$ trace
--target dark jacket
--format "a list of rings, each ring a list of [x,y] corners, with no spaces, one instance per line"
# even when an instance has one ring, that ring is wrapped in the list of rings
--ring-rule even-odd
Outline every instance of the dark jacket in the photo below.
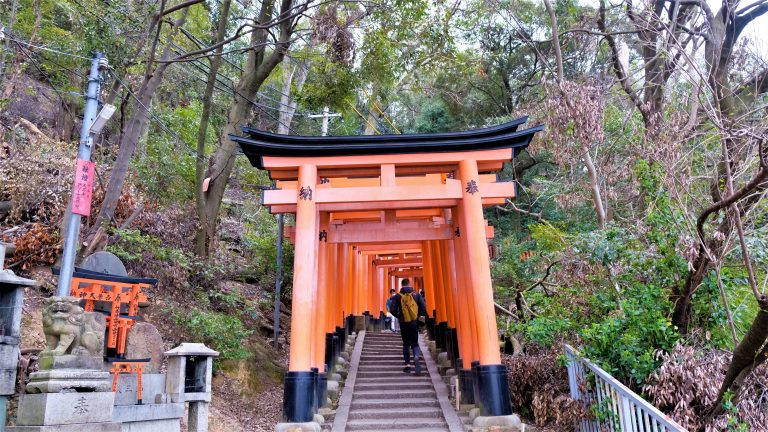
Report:
[[[406,286],[401,288],[400,293],[395,299],[392,310],[389,311],[402,322],[402,318],[401,298],[402,294],[412,293],[412,296],[417,305],[418,309],[418,317],[427,316],[426,304],[422,296],[414,292],[414,289],[410,286]]]

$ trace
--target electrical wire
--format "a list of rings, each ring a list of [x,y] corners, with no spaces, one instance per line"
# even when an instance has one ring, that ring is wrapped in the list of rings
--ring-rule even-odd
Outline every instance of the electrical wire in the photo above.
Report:
[[[31,48],[47,51],[75,58],[91,61],[92,59],[90,58],[67,52],[57,49],[50,48],[33,44],[30,42],[18,39],[14,37],[9,33],[5,32],[4,34],[7,38],[16,43],[24,45]]]
[[[362,118],[364,122],[374,130],[377,134],[381,135],[381,133],[374,125],[370,123],[366,117],[352,104],[350,102],[350,107]]]
[[[233,97],[237,96],[240,97],[259,109],[279,124],[286,127],[290,132],[297,135],[296,131],[291,128],[291,126],[284,123],[277,117],[276,117],[266,109],[275,110],[281,113],[290,113],[287,111],[283,111],[278,108],[256,102],[248,98],[233,87],[231,88],[225,88],[219,90],[222,91]],[[200,77],[188,70],[182,68],[188,75],[207,84],[207,73],[205,78]],[[224,85],[219,79],[217,74],[216,81]],[[198,67],[198,69],[204,72],[206,69]],[[258,93],[257,92],[257,96],[264,96]],[[192,67],[197,67],[194,63]],[[216,88],[215,83],[214,86]]]
[[[25,57],[31,61],[33,65],[42,76],[44,76],[50,87],[57,94],[66,113],[70,118],[74,124],[78,123],[76,119],[70,111],[68,106],[64,98],[65,92],[55,87],[49,75],[43,71],[42,66],[39,61],[35,59],[20,45],[18,45],[19,49]],[[19,43],[15,41],[13,42]]]
[[[279,124],[283,125],[292,133],[297,134],[290,126],[285,124],[267,110],[273,110],[283,113],[290,113],[279,108],[256,102],[246,97],[236,89],[232,88],[228,91],[224,88],[217,88],[217,90],[225,92],[231,96],[237,95],[259,109]],[[147,114],[165,130],[181,142],[178,134],[173,131],[152,113],[131,91],[129,87],[122,82],[111,67],[111,74],[136,100]],[[7,33],[7,37],[15,43],[76,58],[90,61],[90,58],[59,50],[36,45],[16,38]],[[78,2],[74,2],[84,11],[104,24],[112,27],[117,25],[108,21],[103,17],[98,15]],[[270,97],[262,92],[258,92],[257,96],[277,103],[281,106],[290,106],[279,100]],[[50,59],[50,61],[65,70],[84,78],[82,74],[64,66]],[[194,78],[203,82],[207,82],[207,78],[203,79],[182,66],[183,71]],[[217,71],[217,80],[220,84],[225,85],[220,79],[222,77],[235,84],[233,79]],[[287,97],[291,97],[285,93],[270,85],[262,86]],[[223,60],[242,72],[243,69],[222,55]],[[135,25],[137,21],[128,16],[124,11],[117,11]],[[305,116],[309,113],[303,113],[299,110],[295,110],[292,115]],[[175,44],[171,45],[178,48],[177,54],[184,54],[183,49]],[[204,67],[192,65],[198,69],[207,74]],[[201,58],[186,63],[202,62]],[[59,93],[58,89],[54,88],[49,79],[52,88]],[[157,41],[161,44],[166,45],[161,41]]]
[[[368,93],[364,87],[362,90],[369,100],[374,106],[382,116],[386,122],[390,125],[397,134],[401,134],[401,131],[397,128],[394,125],[389,119],[376,102]]]
[[[175,139],[177,143],[183,144],[184,150],[192,156],[196,158],[204,158],[204,155],[198,155],[196,151],[192,150],[189,145],[180,138],[179,134],[172,130],[145,105],[132,91],[128,85],[123,82],[115,72],[113,68],[109,67],[108,71],[112,77],[116,80],[137,103],[140,108],[147,114],[150,119],[156,122],[161,128]]]

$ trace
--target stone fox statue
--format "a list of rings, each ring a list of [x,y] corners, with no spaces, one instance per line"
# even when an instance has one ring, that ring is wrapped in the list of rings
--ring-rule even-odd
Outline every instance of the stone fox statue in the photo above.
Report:
[[[80,300],[74,297],[53,297],[45,299],[43,315],[43,323],[46,340],[46,348],[41,354],[54,356],[69,355],[83,356],[81,355],[98,356],[103,355],[104,337],[106,324],[105,317],[99,313],[87,312],[79,305]]]

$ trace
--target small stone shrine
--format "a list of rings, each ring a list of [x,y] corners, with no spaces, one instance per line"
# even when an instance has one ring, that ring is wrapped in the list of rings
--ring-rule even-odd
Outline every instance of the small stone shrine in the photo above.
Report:
[[[189,402],[188,432],[208,432],[208,416],[212,382],[213,358],[220,354],[200,343],[183,343],[177,347],[165,353],[168,358],[168,364],[166,382],[166,393],[171,402]]]

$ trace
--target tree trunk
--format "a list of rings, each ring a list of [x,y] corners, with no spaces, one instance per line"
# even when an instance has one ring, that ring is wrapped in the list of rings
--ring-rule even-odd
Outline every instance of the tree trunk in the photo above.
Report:
[[[3,88],[2,99],[9,99],[14,91],[16,82],[24,71],[23,62],[19,62],[7,81],[3,83],[6,86]],[[42,9],[39,1],[35,1],[33,4],[33,8],[35,11],[35,20],[32,28],[32,32],[29,38],[30,42],[35,43],[36,36],[38,31],[41,27],[42,13]],[[3,72],[5,76],[5,71],[3,71]],[[25,47],[24,49],[29,49]],[[13,10],[14,14],[15,10]]]
[[[710,408],[706,418],[710,421],[723,413],[723,398],[726,392],[730,391],[734,398],[733,402],[736,403],[740,394],[741,386],[748,375],[768,358],[768,346],[765,342],[768,338],[768,297],[764,296],[758,303],[759,311],[744,337],[733,352],[733,356],[718,394],[718,398]]]
[[[241,78],[235,87],[234,102],[228,116],[228,121],[219,139],[220,144],[210,159],[210,179],[205,198],[205,219],[207,223],[206,244],[210,244],[215,232],[216,221],[223,198],[235,161],[236,144],[229,138],[229,134],[239,134],[241,125],[245,122],[251,111],[251,100],[255,98],[259,89],[275,67],[281,62],[289,47],[293,26],[293,19],[286,18],[293,13],[293,0],[282,0],[280,10],[281,17],[285,17],[278,25],[280,29],[278,40],[269,56],[265,55],[268,33],[265,29],[252,32],[251,44],[253,48],[249,53]],[[256,25],[262,25],[271,21],[274,0],[263,1]]]
[[[221,54],[223,50],[223,45],[214,50],[216,54],[212,57],[203,100],[203,106],[197,140],[195,183],[196,209],[200,226],[196,238],[196,254],[200,257],[207,257],[208,253],[207,235],[208,231],[205,204],[205,194],[203,190],[203,184],[205,176],[206,162],[205,145],[211,110],[213,93],[217,78],[217,73],[221,63]],[[224,39],[231,4],[231,0],[224,0],[220,9],[220,15],[216,32],[213,43],[218,45]]]
[[[120,197],[133,155],[142,136],[149,124],[149,114],[147,110],[150,106],[155,93],[162,81],[164,73],[171,63],[163,62],[157,64],[155,69],[146,75],[131,105],[131,113],[125,129],[119,140],[119,151],[111,173],[104,199],[94,223],[89,231],[87,238],[91,240],[96,234],[101,229],[112,219]],[[173,37],[186,20],[188,8],[184,8],[180,17],[175,23],[169,37]],[[162,59],[169,59],[172,53],[171,44],[167,44],[162,55]]]
[[[299,64],[292,68],[290,66],[290,57],[286,56],[283,86],[281,98],[281,110],[279,114],[278,134],[290,134],[289,129],[297,107],[297,99],[289,97],[293,88],[298,92],[302,91],[303,86],[306,81],[311,61],[308,56],[299,62]],[[311,39],[307,50],[311,50],[314,45],[314,39]]]
[[[6,39],[5,44],[5,48],[0,55],[0,88],[2,88],[3,81],[6,74],[5,75],[6,54],[11,51],[11,43],[12,43],[10,39]],[[14,25],[16,21],[16,14],[18,7],[18,0],[13,0],[11,4],[7,26],[6,32],[11,33]]]
[[[600,188],[599,177],[587,145],[582,145],[584,161],[590,180],[590,187],[592,192],[593,204],[595,208],[599,230],[605,229],[606,219],[606,215]]]
[[[554,9],[550,1],[551,0],[544,0],[544,4],[550,17],[551,23],[552,41],[556,64],[556,72],[557,82],[560,83],[564,78],[564,71],[561,48],[559,40],[559,34],[557,17]]]

